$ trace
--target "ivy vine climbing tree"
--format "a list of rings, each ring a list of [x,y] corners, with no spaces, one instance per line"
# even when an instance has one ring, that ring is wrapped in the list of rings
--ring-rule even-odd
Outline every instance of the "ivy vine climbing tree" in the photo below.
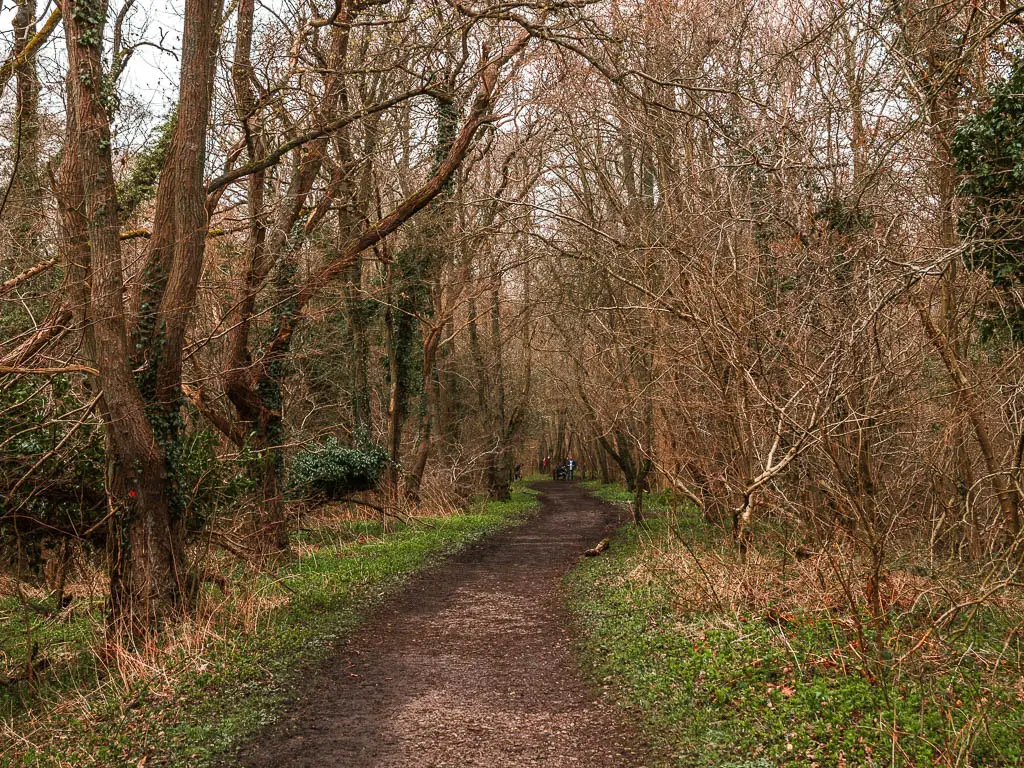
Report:
[[[113,169],[111,117],[117,107],[116,91],[103,62],[108,7],[104,0],[69,0],[64,6],[67,56],[68,121],[57,194],[61,216],[63,260],[94,378],[105,435],[111,627],[118,637],[136,638],[182,610],[191,578],[185,556],[185,500],[181,485],[183,427],[181,377],[184,349],[204,258],[207,218],[203,180],[220,0],[187,0],[177,114],[157,187],[151,246],[144,268],[140,316],[136,322],[125,299],[126,265],[120,242],[121,214]]]

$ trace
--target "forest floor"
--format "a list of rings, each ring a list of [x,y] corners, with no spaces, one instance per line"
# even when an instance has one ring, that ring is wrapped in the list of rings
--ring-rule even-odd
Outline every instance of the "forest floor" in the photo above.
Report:
[[[416,578],[401,595],[385,604],[367,624],[340,646],[337,654],[308,676],[303,691],[290,711],[250,744],[238,750],[235,765],[289,768],[312,766],[440,767],[613,766],[619,767],[649,765],[636,734],[617,708],[599,701],[574,660],[560,579],[582,554],[621,522],[622,512],[568,484],[545,482],[536,486],[541,492],[541,511],[524,526],[497,535]]]
[[[726,529],[708,524],[701,512],[662,493],[648,497],[646,521],[619,527],[602,557],[587,558],[565,578],[566,597],[580,634],[578,650],[592,678],[600,681],[606,698],[635,713],[648,741],[680,768],[924,768],[928,766],[1024,767],[1024,638],[1020,601],[1008,591],[981,602],[981,577],[950,563],[960,582],[928,575],[926,558],[892,558],[887,570],[888,609],[883,619],[874,622],[862,598],[851,608],[825,555],[785,562],[778,542],[789,541],[762,520],[746,563],[740,561]],[[832,545],[857,591],[869,565]],[[584,483],[584,489],[624,506],[633,496],[620,486]],[[949,604],[964,606],[954,617]]]

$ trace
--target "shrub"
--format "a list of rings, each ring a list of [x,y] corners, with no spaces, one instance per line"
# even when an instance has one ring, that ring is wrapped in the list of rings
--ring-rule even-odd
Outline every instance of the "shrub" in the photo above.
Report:
[[[0,382],[0,469],[0,560],[17,562],[35,574],[43,568],[43,547],[63,538],[77,538],[85,532],[94,543],[99,543],[104,532],[100,524],[105,514],[103,441],[98,419],[82,397],[64,376],[42,379],[28,376]]]
[[[1024,127],[1024,61],[1017,61],[1007,81],[996,83],[990,90],[991,104],[968,119],[957,129],[952,147],[962,179],[959,190],[963,205],[959,218],[960,233],[965,242],[964,258],[968,266],[985,269],[995,287],[1005,294],[1007,309],[991,313],[982,329],[990,336],[997,324],[1005,325],[1015,341],[1024,340],[1024,310],[1014,296],[1024,281]]]
[[[389,454],[384,447],[372,442],[364,435],[360,435],[353,447],[344,446],[334,437],[329,437],[318,445],[298,453],[292,460],[289,477],[292,493],[298,496],[324,496],[330,499],[336,499],[354,491],[370,490],[376,487],[390,462]]]

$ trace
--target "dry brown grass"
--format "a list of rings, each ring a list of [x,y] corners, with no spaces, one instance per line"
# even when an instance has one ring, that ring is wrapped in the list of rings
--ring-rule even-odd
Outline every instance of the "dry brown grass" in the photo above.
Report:
[[[107,636],[101,616],[108,583],[100,561],[83,559],[76,563],[65,589],[72,602],[63,611],[47,614],[28,606],[29,601],[40,603],[52,594],[44,583],[20,581],[9,575],[0,575],[0,594],[21,595],[21,603],[0,612],[0,627],[9,626],[19,613],[31,613],[33,628],[22,644],[39,644],[47,669],[59,669],[74,663],[74,657],[84,653],[98,660],[100,690],[90,687],[90,695],[111,686],[122,694],[142,683],[159,687],[173,665],[175,676],[188,675],[203,670],[206,655],[229,634],[255,632],[268,615],[286,605],[292,598],[286,577],[276,577],[272,571],[274,564],[239,556],[245,553],[243,533],[225,524],[226,537],[237,545],[228,550],[211,539],[196,544],[193,555],[203,565],[204,585],[189,613],[166,627],[162,632],[137,642],[118,642]],[[302,511],[300,526],[340,534],[346,522],[368,518],[362,509],[331,505]],[[80,637],[77,645],[53,640],[53,627],[82,619],[88,626],[84,649]],[[23,674],[26,659],[0,653],[0,679],[12,679]],[[58,705],[83,717],[84,693],[72,690]],[[322,544],[298,542],[293,546],[290,557],[302,559],[313,555]]]
[[[689,547],[672,538],[646,537],[643,544],[644,555],[625,578],[635,584],[661,583],[669,588],[675,608],[682,613],[752,614],[785,619],[826,615],[848,627],[863,619],[867,611],[866,588],[872,569],[850,541],[831,544],[827,550],[797,557],[751,551],[744,564],[731,551]],[[934,622],[944,627],[971,610],[994,609],[1006,615],[1024,617],[1024,592],[1010,579],[994,571],[965,573],[956,563],[943,570],[937,570],[928,576],[895,567],[884,570],[880,585],[881,602],[890,622],[912,625]]]

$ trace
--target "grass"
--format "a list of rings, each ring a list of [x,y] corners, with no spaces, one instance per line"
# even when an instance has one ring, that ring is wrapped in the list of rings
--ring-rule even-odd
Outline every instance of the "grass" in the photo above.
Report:
[[[890,623],[869,633],[870,648],[859,647],[852,617],[809,605],[784,612],[757,600],[730,598],[731,580],[742,567],[689,532],[701,524],[693,512],[669,522],[666,516],[619,529],[605,555],[585,560],[566,577],[569,601],[581,629],[581,657],[611,698],[636,713],[669,765],[691,768],[763,768],[785,766],[852,768],[862,766],[1024,766],[1024,641],[1010,612],[989,608],[941,633],[928,631],[930,614],[919,608],[894,615]],[[681,563],[696,564],[692,551],[703,560],[704,574]],[[622,495],[615,487],[600,490],[605,499]]]
[[[329,530],[304,530],[294,538],[295,559],[275,573],[256,575],[240,567],[228,577],[232,588],[227,597],[211,591],[199,616],[162,638],[162,650],[103,662],[96,653],[102,628],[101,599],[66,622],[18,609],[9,599],[0,604],[0,658],[12,670],[22,665],[32,643],[38,644],[50,664],[38,681],[0,688],[0,766],[104,766],[170,765],[195,767],[215,765],[237,745],[277,717],[288,700],[290,684],[304,667],[328,655],[337,640],[358,625],[369,609],[401,585],[412,574],[498,529],[515,524],[537,503],[531,491],[519,489],[509,502],[481,504],[464,513],[384,527],[377,523],[355,520]]]
[[[576,483],[595,496],[605,501],[616,503],[633,503],[633,492],[628,490],[625,486],[619,483],[611,483],[605,484],[598,480],[589,480]],[[654,513],[667,511],[671,505],[671,495],[669,491],[652,492],[645,492],[644,509],[648,512]]]

